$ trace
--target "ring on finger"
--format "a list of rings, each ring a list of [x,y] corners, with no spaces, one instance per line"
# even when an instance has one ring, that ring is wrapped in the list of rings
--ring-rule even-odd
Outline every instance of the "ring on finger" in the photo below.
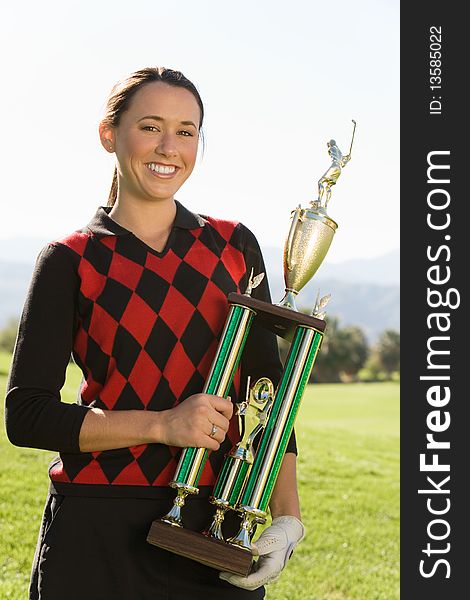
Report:
[[[219,428],[214,424],[212,424],[212,429],[209,435],[210,437],[214,437],[217,432],[218,432]]]

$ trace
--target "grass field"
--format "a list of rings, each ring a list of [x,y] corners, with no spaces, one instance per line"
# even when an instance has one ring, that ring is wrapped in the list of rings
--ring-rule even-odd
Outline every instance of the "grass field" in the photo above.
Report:
[[[303,518],[308,535],[296,551],[279,582],[268,587],[267,600],[397,600],[399,595],[399,388],[397,383],[339,384],[308,386],[296,425],[299,453],[298,474]],[[27,598],[29,572],[47,488],[47,466],[55,453],[11,447],[2,429],[0,439],[0,599],[22,600]],[[63,398],[70,401],[74,400],[80,377],[74,365],[69,371]],[[0,392],[3,399],[10,357],[0,353]]]

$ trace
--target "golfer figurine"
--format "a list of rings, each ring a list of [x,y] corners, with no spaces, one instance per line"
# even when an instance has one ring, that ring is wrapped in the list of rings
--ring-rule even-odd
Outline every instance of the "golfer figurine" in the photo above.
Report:
[[[332,158],[332,162],[330,166],[318,182],[318,199],[312,202],[313,208],[322,212],[326,212],[326,208],[331,196],[331,187],[335,185],[341,173],[343,167],[348,163],[351,158],[351,153],[356,126],[356,122],[352,120],[354,127],[349,152],[345,157],[337,145],[335,140],[333,138],[327,143],[329,156]]]

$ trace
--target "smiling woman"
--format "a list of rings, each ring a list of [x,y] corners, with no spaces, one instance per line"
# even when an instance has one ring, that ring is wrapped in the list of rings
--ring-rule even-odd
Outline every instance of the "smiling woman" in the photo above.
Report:
[[[38,258],[22,316],[5,400],[8,438],[16,445],[54,450],[60,452],[49,468],[50,487],[33,566],[29,600],[82,599],[86,597],[118,600],[171,598],[263,599],[265,585],[278,576],[294,547],[303,536],[295,476],[296,444],[292,435],[270,504],[274,524],[266,530],[258,552],[266,554],[249,577],[227,581],[217,571],[147,544],[146,537],[153,520],[167,513],[173,493],[168,487],[183,447],[211,449],[210,467],[201,475],[199,495],[187,506],[186,527],[201,532],[211,520],[211,506],[207,500],[225,455],[241,437],[231,403],[244,396],[243,382],[264,375],[277,384],[281,371],[275,336],[254,325],[229,394],[232,399],[201,393],[228,313],[227,294],[246,290],[250,271],[266,272],[258,243],[252,233],[243,225],[193,213],[176,201],[175,195],[194,169],[204,112],[196,87],[177,70],[147,68],[132,74],[112,90],[99,131],[102,146],[116,155],[116,169],[107,207],[101,206],[87,226],[45,246]],[[60,394],[71,352],[83,375],[76,405],[60,403]],[[234,513],[224,524],[226,536],[235,534],[240,525]],[[266,277],[252,296],[271,302]]]
[[[105,115],[99,126],[101,143],[108,152],[115,152],[117,162],[108,204],[114,207],[109,215],[119,223],[131,230],[137,229],[150,246],[161,251],[169,234],[168,222],[174,218],[174,193],[182,186],[193,170],[197,154],[199,134],[201,130],[204,112],[201,98],[194,85],[178,72],[166,69],[154,70],[142,70],[141,78],[135,76],[115,87],[108,101]],[[155,202],[159,202],[159,211],[168,217],[160,220],[161,226],[159,231],[155,231],[155,222],[148,218],[156,209]]]

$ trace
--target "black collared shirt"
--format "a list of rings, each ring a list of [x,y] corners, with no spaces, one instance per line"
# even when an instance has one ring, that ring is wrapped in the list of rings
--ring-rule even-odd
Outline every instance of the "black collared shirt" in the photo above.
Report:
[[[202,389],[228,312],[227,294],[232,291],[244,291],[251,268],[257,273],[265,270],[259,246],[253,234],[240,223],[220,220],[194,214],[178,203],[175,220],[164,250],[159,253],[109,217],[110,207],[100,207],[88,226],[46,246],[38,257],[23,312],[8,385],[6,420],[8,435],[14,444],[60,451],[60,456],[51,464],[50,477],[56,489],[65,494],[157,495],[167,485],[175,470],[181,449],[154,444],[101,452],[83,453],[79,452],[79,433],[84,416],[91,406],[111,410],[166,410]],[[260,376],[268,376],[277,384],[281,371],[275,337],[254,323],[230,393],[236,403],[249,373],[253,381]],[[220,451],[211,453],[200,482],[201,487],[213,485],[224,455],[240,437],[235,417]],[[71,351],[84,376],[77,405],[69,405],[59,402]],[[271,301],[266,279],[252,294],[262,300]],[[294,436],[289,443],[288,451],[296,451]]]
[[[132,235],[132,233],[108,216],[112,208],[107,206],[101,206],[90,221],[87,227],[96,237],[101,237],[111,235]],[[190,211],[182,205],[179,201],[175,200],[176,208],[176,213],[173,228],[188,229],[196,229],[200,227],[204,227],[206,223],[205,219],[201,216]]]

